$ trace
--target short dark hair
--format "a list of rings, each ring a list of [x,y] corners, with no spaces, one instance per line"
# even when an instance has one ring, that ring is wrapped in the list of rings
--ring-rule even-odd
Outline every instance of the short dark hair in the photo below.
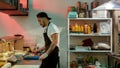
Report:
[[[51,20],[50,16],[49,18],[47,14],[48,13],[42,12],[39,13],[35,16],[42,18],[46,17],[48,20]]]

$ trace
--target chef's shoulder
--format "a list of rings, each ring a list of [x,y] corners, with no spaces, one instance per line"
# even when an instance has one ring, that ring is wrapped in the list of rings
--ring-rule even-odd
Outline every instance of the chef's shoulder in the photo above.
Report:
[[[48,30],[51,32],[49,33],[59,33],[60,32],[58,27],[53,23],[51,23]]]

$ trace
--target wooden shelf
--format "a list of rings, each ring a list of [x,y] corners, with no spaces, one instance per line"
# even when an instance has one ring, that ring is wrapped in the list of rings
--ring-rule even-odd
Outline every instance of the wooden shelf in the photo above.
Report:
[[[11,5],[8,3],[6,3],[2,1],[0,1],[0,10],[4,10],[8,9],[12,10],[10,9],[16,9],[16,7]]]
[[[0,10],[0,12],[2,12],[10,15],[11,16],[19,16],[17,15],[24,16],[28,16],[28,12],[22,12],[18,10]]]
[[[7,14],[11,16],[28,16],[28,0],[26,0],[26,4],[24,5],[27,7],[23,7],[23,3],[19,2],[21,1],[13,0],[9,2],[7,2],[3,0],[1,0],[0,3],[0,12],[6,13]]]

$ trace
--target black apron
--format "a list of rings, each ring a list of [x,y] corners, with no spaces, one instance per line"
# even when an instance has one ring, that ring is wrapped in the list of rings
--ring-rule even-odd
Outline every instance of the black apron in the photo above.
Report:
[[[48,55],[48,57],[43,60],[42,59],[42,63],[40,67],[41,68],[56,68],[57,66],[57,65],[59,58],[58,54],[59,50],[57,46],[56,46],[54,50]],[[45,47],[45,51],[47,51],[51,43],[51,41],[47,34],[48,27],[47,27],[43,35],[44,35]],[[48,25],[49,27],[50,22]]]

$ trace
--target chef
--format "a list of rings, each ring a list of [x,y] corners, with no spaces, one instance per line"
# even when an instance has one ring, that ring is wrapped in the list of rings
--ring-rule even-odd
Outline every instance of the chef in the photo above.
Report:
[[[45,52],[41,55],[39,59],[42,60],[42,65],[41,63],[40,68],[56,68],[59,58],[59,45],[58,47],[59,43],[59,34],[60,34],[59,30],[57,26],[51,22],[50,23],[51,18],[49,17],[48,16],[46,12],[41,12],[37,14],[37,19],[41,27],[42,26],[44,29],[44,33],[43,33],[45,44],[41,49],[40,47],[40,51],[45,50]]]

